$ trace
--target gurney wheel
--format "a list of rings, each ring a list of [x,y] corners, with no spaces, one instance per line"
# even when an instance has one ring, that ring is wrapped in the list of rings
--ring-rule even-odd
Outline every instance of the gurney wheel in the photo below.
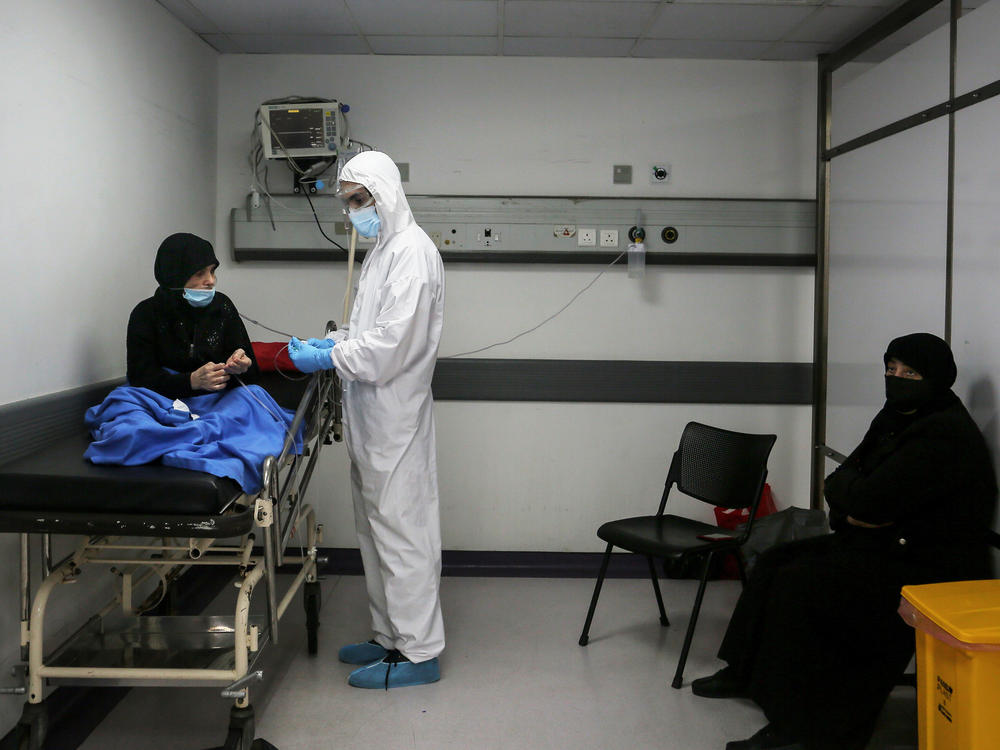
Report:
[[[310,655],[318,654],[318,639],[319,613],[321,606],[321,599],[320,586],[318,582],[306,582],[303,589],[303,599],[306,615],[307,641],[307,650]]]

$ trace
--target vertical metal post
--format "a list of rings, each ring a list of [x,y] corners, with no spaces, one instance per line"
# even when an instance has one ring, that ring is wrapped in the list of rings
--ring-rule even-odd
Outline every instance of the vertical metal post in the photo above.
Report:
[[[41,533],[41,540],[42,574],[45,578],[52,572],[52,555],[51,534],[47,533]]]
[[[828,356],[829,292],[830,161],[826,153],[831,144],[832,77],[833,71],[829,66],[827,55],[820,55],[818,62],[817,109],[816,233],[816,259],[814,289],[814,323],[812,465],[810,498],[812,508],[823,508],[823,482],[825,475],[825,457],[822,450],[826,440],[826,412]]]
[[[956,96],[957,39],[958,22],[962,11],[962,0],[950,0],[949,82],[947,204],[946,253],[945,285],[944,340],[951,343],[952,325],[954,250],[955,205],[955,159],[956,149],[954,100]]]
[[[30,570],[29,537],[28,533],[21,533],[20,538],[20,591],[21,617],[22,629],[30,620]],[[27,661],[29,654],[28,644],[22,644],[20,651],[21,661]]]
[[[278,644],[278,610],[276,596],[276,571],[274,551],[274,539],[276,532],[274,525],[270,524],[264,528],[264,570],[267,610],[270,632],[270,638],[273,644]]]

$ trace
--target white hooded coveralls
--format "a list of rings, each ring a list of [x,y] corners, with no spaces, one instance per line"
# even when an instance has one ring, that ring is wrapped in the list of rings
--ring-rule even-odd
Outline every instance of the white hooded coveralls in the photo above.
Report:
[[[339,179],[364,185],[373,195],[381,224],[376,243],[364,258],[346,337],[342,335],[330,354],[344,386],[343,400],[346,442],[351,460],[351,478],[357,534],[365,573],[375,640],[387,649],[397,649],[414,663],[437,657],[444,648],[444,631],[439,596],[441,549],[434,421],[431,385],[443,322],[444,278],[440,253],[425,232],[416,224],[403,191],[398,169],[389,157],[379,152],[363,152],[346,163]]]

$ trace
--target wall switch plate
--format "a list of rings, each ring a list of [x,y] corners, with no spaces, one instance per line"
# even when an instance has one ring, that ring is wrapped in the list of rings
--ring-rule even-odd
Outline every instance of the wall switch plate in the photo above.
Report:
[[[619,245],[619,234],[618,230],[608,230],[602,229],[599,233],[599,241],[600,247],[610,247],[617,248]]]
[[[400,173],[401,182],[409,182],[409,171],[410,165],[406,162],[395,163]]]
[[[597,243],[597,233],[595,228],[580,228],[577,235],[578,241],[578,246],[585,247],[594,247]]]
[[[632,184],[632,165],[613,165],[613,184]]]

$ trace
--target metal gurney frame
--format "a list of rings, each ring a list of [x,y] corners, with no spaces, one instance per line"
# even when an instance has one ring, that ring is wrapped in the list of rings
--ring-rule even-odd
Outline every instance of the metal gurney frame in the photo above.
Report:
[[[243,750],[268,746],[254,739],[254,720],[249,685],[264,675],[253,667],[267,642],[278,642],[278,622],[298,590],[303,589],[309,653],[316,654],[319,601],[317,546],[323,533],[312,507],[302,502],[323,445],[340,439],[341,390],[334,370],[318,372],[309,378],[280,456],[268,456],[263,463],[263,487],[257,495],[246,495],[233,483],[233,497],[217,515],[90,513],[0,508],[0,532],[20,533],[21,686],[0,688],[0,693],[28,695],[10,747],[20,750],[41,749],[47,729],[43,684],[220,686],[224,698],[234,699],[224,750]],[[73,582],[87,565],[109,566],[119,579],[117,594],[64,643],[50,653],[44,654],[44,620],[50,596],[59,585]],[[189,569],[201,566],[235,566],[241,578],[233,617],[138,616],[161,602],[170,590],[171,583]],[[85,535],[74,551],[53,565],[51,534]],[[30,533],[40,535],[43,579],[32,600]],[[279,601],[275,572],[280,565],[300,565],[298,573]],[[250,616],[251,595],[262,580],[266,590],[266,616]],[[132,601],[139,585],[159,579],[157,589],[138,606]],[[296,532],[305,543],[302,554],[288,556],[285,551]],[[104,626],[119,606],[123,613],[121,627],[112,631]],[[303,453],[295,454],[292,435],[304,424]],[[215,541],[236,538],[238,543],[218,546]],[[218,481],[196,471],[190,476]]]

